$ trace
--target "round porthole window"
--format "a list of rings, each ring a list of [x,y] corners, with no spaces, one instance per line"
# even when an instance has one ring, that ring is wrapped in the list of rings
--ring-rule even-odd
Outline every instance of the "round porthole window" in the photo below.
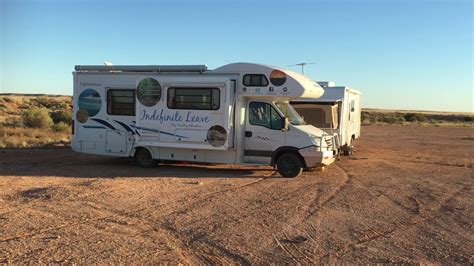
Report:
[[[225,144],[227,137],[227,133],[225,129],[221,126],[217,125],[213,126],[208,130],[207,136],[207,140],[212,146],[217,147],[223,146]]]
[[[145,106],[149,107],[153,106],[161,99],[162,89],[160,84],[156,79],[152,78],[146,78],[142,80],[138,83],[137,90],[137,98],[140,103]]]
[[[99,94],[96,90],[92,89],[86,89],[79,95],[78,102],[79,111],[76,114],[76,118],[77,118],[79,122],[83,123],[87,121],[88,117],[90,117],[94,116],[98,114],[101,108],[102,102],[101,103],[101,98]]]
[[[270,79],[271,83],[275,86],[279,86],[283,85],[286,81],[287,78],[285,73],[279,70],[273,70],[270,75]]]

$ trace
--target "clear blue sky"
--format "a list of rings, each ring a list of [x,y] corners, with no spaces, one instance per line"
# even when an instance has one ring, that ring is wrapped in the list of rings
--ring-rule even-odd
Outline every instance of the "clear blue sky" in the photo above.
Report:
[[[0,0],[1,55],[0,60],[0,92],[72,94],[72,71],[75,64],[101,64],[107,60],[117,64],[206,64],[211,68],[238,61],[263,63],[281,66],[302,62],[317,62],[306,68],[306,74],[315,80],[329,80],[359,89],[363,92],[363,107],[369,107],[457,111],[473,112],[472,60],[473,48],[473,6],[470,0],[429,1],[425,0],[295,1],[99,1],[57,1]]]

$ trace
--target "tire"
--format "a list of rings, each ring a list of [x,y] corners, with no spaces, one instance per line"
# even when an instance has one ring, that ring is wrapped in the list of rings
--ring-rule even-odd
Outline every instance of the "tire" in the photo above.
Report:
[[[349,156],[353,154],[353,138],[351,138],[350,144],[345,146],[344,150],[344,154],[345,156]]]
[[[148,168],[155,166],[157,164],[157,160],[153,159],[152,155],[151,154],[148,149],[144,148],[140,148],[138,149],[137,149],[134,155],[134,159],[137,164],[141,167]]]
[[[296,177],[301,174],[302,170],[303,172],[304,165],[301,159],[297,154],[291,153],[285,153],[279,157],[276,164],[277,168],[278,171],[281,176],[287,178],[292,178]]]
[[[344,149],[344,154],[345,156],[349,156],[352,155],[352,148],[350,147],[348,147]]]

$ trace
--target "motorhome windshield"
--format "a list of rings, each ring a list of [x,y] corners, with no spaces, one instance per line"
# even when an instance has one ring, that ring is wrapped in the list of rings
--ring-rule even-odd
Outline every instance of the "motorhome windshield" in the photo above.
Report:
[[[284,114],[284,116],[288,118],[289,122],[293,125],[306,125],[306,123],[304,120],[289,103],[290,102],[275,102],[276,107]]]
[[[320,103],[315,103],[295,102],[291,102],[292,106],[297,110],[297,112],[305,117],[308,123],[318,128],[331,129],[337,129],[339,126],[339,103],[326,103],[328,102]]]

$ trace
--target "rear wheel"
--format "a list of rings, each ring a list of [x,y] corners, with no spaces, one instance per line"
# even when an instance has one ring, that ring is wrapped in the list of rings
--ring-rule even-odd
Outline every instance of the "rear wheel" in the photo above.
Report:
[[[349,156],[353,154],[353,138],[351,138],[350,143],[345,146],[344,150],[344,154],[345,156]]]
[[[279,174],[283,177],[292,178],[297,176],[300,175],[303,170],[304,166],[304,165],[301,159],[297,154],[291,153],[285,153],[279,157],[276,164]]]
[[[135,161],[139,166],[149,168],[154,166],[157,164],[157,160],[153,159],[153,158],[149,150],[145,148],[140,148],[136,150],[134,157]]]

